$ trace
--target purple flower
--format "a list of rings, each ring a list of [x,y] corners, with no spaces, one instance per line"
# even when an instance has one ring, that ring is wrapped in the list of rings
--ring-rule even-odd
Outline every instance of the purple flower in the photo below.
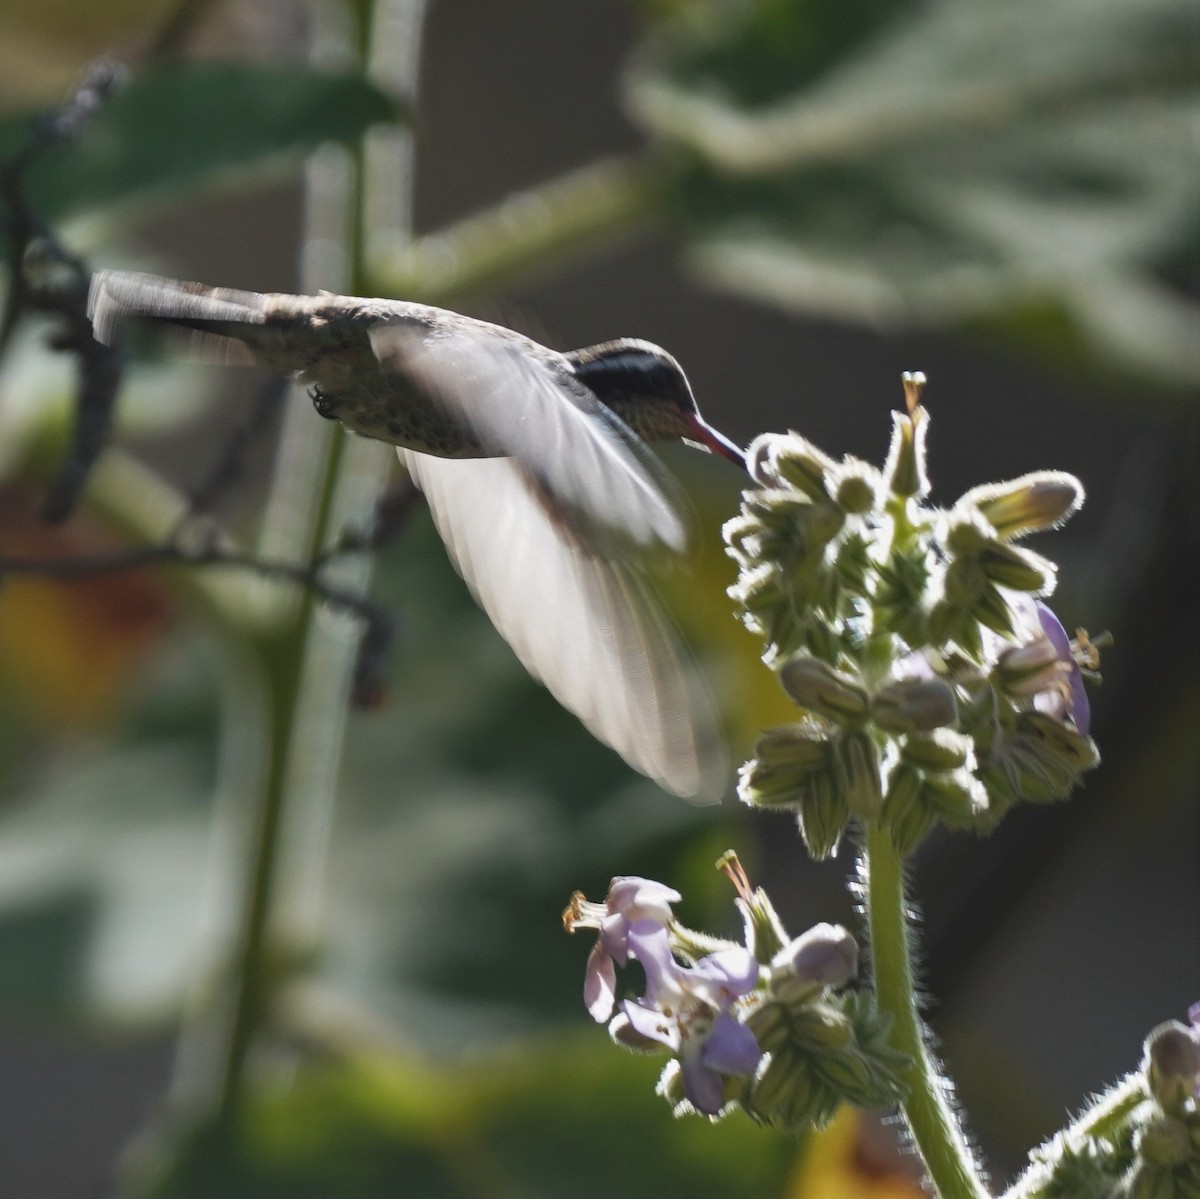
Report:
[[[1009,691],[1030,696],[1033,708],[1060,721],[1069,718],[1080,733],[1086,736],[1090,727],[1090,706],[1080,667],[1075,657],[1071,641],[1059,619],[1045,603],[1021,593],[1009,596],[1009,601],[1015,617],[1015,631],[1022,644],[1003,650],[997,663],[1008,683]]]
[[[568,912],[568,928],[591,927],[599,930],[599,937],[589,956],[585,974],[584,997],[587,1010],[598,1023],[607,1022],[614,1009],[617,965],[625,965],[631,955],[629,936],[631,925],[643,922],[664,931],[672,921],[671,904],[682,899],[678,892],[658,882],[635,876],[621,876],[612,879],[604,905],[587,902],[578,892]]]
[[[754,989],[760,969],[752,954],[738,946],[705,956],[692,967],[681,966],[672,955],[667,931],[651,921],[637,921],[628,930],[628,947],[644,968],[647,992],[640,1000],[624,1000],[620,1009],[634,1032],[643,1039],[664,1045],[679,1059],[686,1097],[699,1112],[716,1116],[724,1105],[724,1075],[752,1074],[763,1055],[751,1031],[729,1013],[733,1003]]]

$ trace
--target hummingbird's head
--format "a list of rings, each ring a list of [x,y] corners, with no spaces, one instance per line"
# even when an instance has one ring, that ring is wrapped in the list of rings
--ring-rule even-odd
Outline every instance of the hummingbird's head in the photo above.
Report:
[[[727,458],[745,470],[745,455],[736,445],[706,423],[700,415],[686,375],[674,357],[656,345],[637,339],[625,338],[566,353],[576,378],[638,435],[647,440],[684,440]]]

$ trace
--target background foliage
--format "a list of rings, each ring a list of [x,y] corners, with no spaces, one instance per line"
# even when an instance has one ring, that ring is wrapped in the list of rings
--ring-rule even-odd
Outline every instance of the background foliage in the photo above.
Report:
[[[1194,14],[1178,0],[830,4],[789,0],[694,4],[477,6],[446,0],[431,8],[417,102],[416,245],[380,240],[362,262],[361,290],[451,302],[568,346],[634,333],[666,344],[685,364],[707,415],[739,440],[791,424],[830,452],[881,455],[902,368],[927,371],[937,493],[1047,465],[1073,471],[1091,490],[1088,509],[1061,538],[1063,621],[1115,632],[1094,730],[1106,762],[1071,805],[1016,814],[987,844],[937,837],[919,858],[934,1023],[986,1151],[1003,1174],[1091,1088],[1133,1066],[1144,1031],[1198,997],[1198,567],[1196,253]],[[814,868],[787,824],[752,827],[735,808],[697,813],[634,777],[529,680],[469,601],[422,514],[378,560],[372,595],[401,619],[384,709],[350,716],[335,794],[300,781],[283,893],[288,915],[271,967],[289,981],[264,1044],[240,1141],[152,1121],[167,1090],[175,1031],[188,1024],[179,1078],[203,1078],[208,1045],[194,1015],[222,982],[248,825],[244,787],[263,751],[250,582],[170,572],[118,575],[78,585],[8,579],[0,592],[0,1037],[3,1172],[31,1196],[95,1194],[134,1128],[160,1129],[126,1174],[167,1194],[532,1195],[637,1193],[820,1194],[803,1152],[744,1125],[675,1124],[650,1091],[653,1069],[606,1046],[577,1003],[584,947],[562,938],[555,915],[576,885],[597,896],[614,872],[660,876],[687,894],[692,923],[729,918],[712,859],[733,843],[797,929],[819,919],[854,919],[840,888],[849,860]],[[307,67],[305,38],[324,21],[289,3],[185,5],[178,38],[166,4],[17,3],[0,14],[1,160],[101,50],[129,60],[131,81],[84,130],[41,156],[27,176],[29,206],[93,265],[134,264],[260,291],[298,287],[301,157],[328,139],[353,146],[371,125],[410,113],[408,98],[364,77],[346,47]],[[252,398],[240,375],[157,361],[131,367],[112,444],[77,517],[50,529],[36,508],[70,425],[72,367],[27,320],[0,362],[0,554],[91,554],[152,530],[164,510],[140,463],[184,490],[193,487]],[[680,619],[709,655],[738,749],[783,710],[720,593],[732,576],[715,540],[740,485],[729,469],[683,452],[673,455],[708,535],[694,575],[664,581]],[[262,438],[218,507],[231,529],[250,537],[270,488],[271,437]],[[552,178],[538,202],[490,208]],[[335,742],[342,708],[317,717]],[[135,481],[142,523],[120,501]]]

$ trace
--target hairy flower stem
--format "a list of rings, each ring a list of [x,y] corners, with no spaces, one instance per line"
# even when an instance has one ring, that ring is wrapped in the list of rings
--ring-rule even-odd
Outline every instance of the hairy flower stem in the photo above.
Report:
[[[873,823],[868,827],[862,868],[874,982],[879,1008],[892,1018],[890,1044],[911,1060],[901,1075],[909,1094],[901,1105],[906,1122],[939,1199],[988,1199],[989,1195],[951,1104],[948,1083],[940,1074],[928,1049],[915,997],[902,861],[886,830]]]

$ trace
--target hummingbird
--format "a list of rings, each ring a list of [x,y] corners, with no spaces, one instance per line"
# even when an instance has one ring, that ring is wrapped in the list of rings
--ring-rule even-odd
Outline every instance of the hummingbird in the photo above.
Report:
[[[680,553],[687,547],[688,525],[677,487],[647,441],[682,440],[746,468],[742,450],[701,418],[686,375],[674,357],[647,341],[625,338],[559,353],[505,327],[435,307],[397,300],[241,291],[121,270],[105,270],[92,276],[88,309],[96,339],[109,344],[126,318],[178,327],[219,343],[226,360],[252,362],[310,385],[315,410],[360,435],[391,444],[425,497],[452,561],[480,605],[527,669],[598,738],[667,790],[701,802],[718,799],[727,785],[724,740],[714,706],[649,580],[651,558],[662,549]]]

